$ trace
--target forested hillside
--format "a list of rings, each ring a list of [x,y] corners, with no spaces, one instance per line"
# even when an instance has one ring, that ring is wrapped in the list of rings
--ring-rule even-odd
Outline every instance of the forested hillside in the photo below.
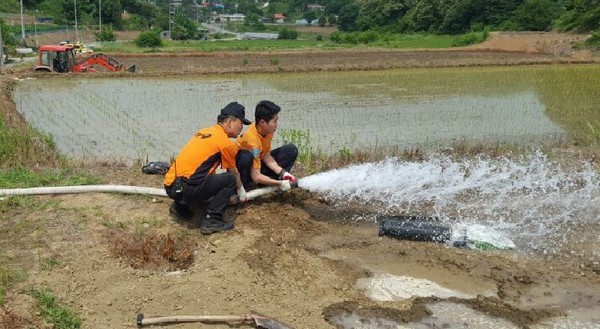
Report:
[[[262,24],[275,21],[275,14],[283,14],[288,23],[302,18],[313,24],[337,26],[343,32],[373,30],[382,32],[403,33],[422,32],[436,34],[456,34],[487,30],[536,31],[553,30],[583,32],[591,32],[600,30],[600,1],[596,0],[274,0],[267,2],[263,0],[23,0],[26,13],[39,17],[50,18],[57,24],[73,24],[76,12],[79,24],[94,28],[101,22],[115,29],[166,29],[169,24],[169,10],[173,16],[172,21],[200,23],[211,19],[213,13],[222,14],[245,14],[244,24],[259,28]],[[19,13],[19,0],[2,0],[0,6],[0,13]]]

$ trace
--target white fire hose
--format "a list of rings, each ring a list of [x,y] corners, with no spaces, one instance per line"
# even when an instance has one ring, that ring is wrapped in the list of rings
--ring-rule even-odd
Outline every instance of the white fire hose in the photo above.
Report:
[[[0,189],[0,197],[6,196],[25,195],[59,194],[97,193],[113,192],[117,193],[150,195],[164,197],[168,197],[164,189],[160,188],[120,185],[85,185],[81,186],[44,187],[28,188],[6,189]],[[276,191],[280,189],[275,186],[268,186],[270,187],[259,188],[254,190],[248,191],[247,194],[248,201]]]

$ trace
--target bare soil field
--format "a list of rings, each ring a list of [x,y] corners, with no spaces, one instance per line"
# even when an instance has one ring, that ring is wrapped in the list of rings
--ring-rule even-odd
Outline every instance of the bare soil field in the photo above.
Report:
[[[356,284],[357,280],[374,274],[373,268],[395,265],[399,274],[428,279],[448,288],[470,293],[472,298],[451,297],[447,301],[468,306],[483,313],[505,320],[519,328],[544,328],[543,324],[574,309],[585,310],[600,304],[600,265],[594,260],[582,259],[566,254],[549,259],[518,257],[509,252],[482,252],[448,247],[444,245],[396,240],[378,236],[376,223],[349,223],[343,220],[346,214],[316,195],[299,188],[286,193],[277,193],[227,210],[226,215],[236,226],[233,231],[203,237],[198,230],[201,213],[188,223],[169,217],[170,200],[158,197],[95,193],[91,194],[35,196],[19,202],[7,197],[1,201],[10,205],[0,209],[0,264],[28,274],[7,291],[5,302],[0,309],[0,328],[49,328],[26,289],[45,287],[51,288],[60,303],[72,310],[83,320],[83,328],[136,328],[136,314],[157,315],[211,315],[244,314],[252,310],[271,316],[295,328],[342,328],[332,322],[336,316],[354,313],[363,318],[381,318],[401,324],[418,321],[432,315],[425,305],[442,299],[434,297],[416,297],[394,301],[373,301]],[[579,54],[570,47],[571,35],[554,35],[551,42],[538,35],[513,34],[512,37],[493,38],[488,43],[464,49],[425,51],[371,50],[274,52],[268,53],[152,54],[135,55],[111,54],[127,65],[136,64],[139,70],[134,76],[160,76],[211,73],[221,73],[362,70],[414,67],[598,63],[600,57],[590,52]],[[103,183],[160,187],[162,177],[143,175],[139,167],[110,163],[82,163],[76,169],[102,178]],[[34,76],[28,67],[8,68],[0,78],[0,106],[9,126],[25,126],[17,112],[10,94],[16,79]],[[173,328],[246,328],[252,325],[210,323],[169,325]],[[593,328],[600,327],[598,314],[582,314],[592,319]],[[31,166],[35,168],[52,167],[50,162]],[[354,328],[376,328],[380,327],[357,324]],[[68,74],[64,79],[77,79],[83,76]],[[556,42],[569,49],[555,49]]]

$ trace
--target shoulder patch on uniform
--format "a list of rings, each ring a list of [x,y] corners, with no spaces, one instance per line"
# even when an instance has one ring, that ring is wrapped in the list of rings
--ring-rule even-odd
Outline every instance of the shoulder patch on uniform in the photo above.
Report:
[[[251,152],[254,158],[258,158],[260,154],[260,150],[259,148],[255,148],[251,150]]]

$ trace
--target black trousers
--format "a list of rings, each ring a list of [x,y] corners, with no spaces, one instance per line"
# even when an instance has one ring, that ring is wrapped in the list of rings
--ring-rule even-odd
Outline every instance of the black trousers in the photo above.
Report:
[[[252,189],[256,187],[251,178],[251,171],[254,158],[251,152],[247,150],[240,150],[236,157],[236,166],[239,172],[244,187],[248,190]],[[298,148],[293,144],[287,144],[275,149],[270,152],[271,155],[279,165],[287,171],[290,172],[296,161],[298,154]],[[260,172],[264,175],[278,180],[278,173],[273,172],[270,168],[267,167],[265,163],[261,161],[261,168]]]
[[[198,207],[208,202],[208,206],[206,208],[207,214],[216,219],[222,219],[223,212],[228,204],[230,197],[234,195],[236,191],[236,178],[234,174],[228,173],[223,173],[219,174],[213,174],[206,177],[200,184],[196,185],[188,184],[183,178],[182,183],[182,191],[179,193],[176,192],[176,183],[170,186],[165,186],[166,193],[177,203],[176,206],[180,208],[193,209]]]

